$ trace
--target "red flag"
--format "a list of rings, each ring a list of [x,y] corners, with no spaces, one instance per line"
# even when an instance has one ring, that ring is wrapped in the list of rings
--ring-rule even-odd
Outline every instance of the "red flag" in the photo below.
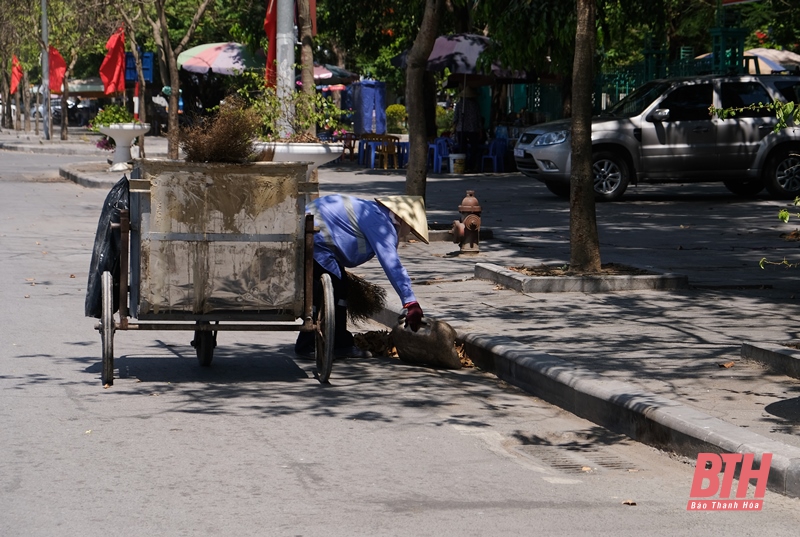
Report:
[[[23,71],[15,54],[12,57],[12,66],[11,83],[10,94],[15,94],[17,90],[19,83],[23,76]]]
[[[277,55],[277,9],[277,0],[267,0],[267,7],[264,25],[264,29],[269,41],[267,53],[267,62],[265,76],[268,86],[275,87],[277,83],[276,63]]]
[[[309,9],[312,27],[312,36],[317,36],[317,28],[316,5],[316,0],[309,0]]]
[[[66,70],[66,62],[57,50],[53,46],[49,46],[48,60],[49,62],[49,87],[51,92],[60,92]]]
[[[100,67],[100,74],[104,87],[104,94],[109,95],[125,90],[125,61],[124,38],[124,30],[121,26],[109,39],[106,44],[108,52],[103,61]]]

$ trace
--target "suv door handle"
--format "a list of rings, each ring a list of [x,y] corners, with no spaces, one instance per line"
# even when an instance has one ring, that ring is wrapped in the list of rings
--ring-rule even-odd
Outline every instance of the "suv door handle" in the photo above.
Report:
[[[772,125],[759,125],[758,128],[760,130],[770,130],[770,131],[774,129],[774,126]]]

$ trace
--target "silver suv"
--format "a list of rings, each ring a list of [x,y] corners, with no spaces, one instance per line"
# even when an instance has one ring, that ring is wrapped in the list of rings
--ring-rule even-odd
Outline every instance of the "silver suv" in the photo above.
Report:
[[[647,182],[694,182],[721,181],[733,194],[749,197],[760,193],[765,187],[774,197],[791,199],[800,194],[800,128],[786,128],[774,134],[775,113],[767,110],[747,111],[725,120],[710,116],[709,107],[723,108],[740,107],[777,100],[800,102],[800,76],[770,75],[702,76],[687,78],[657,80],[646,83],[592,120],[594,187],[598,200],[615,200],[621,197],[630,183]],[[571,167],[570,119],[535,125],[525,130],[513,150],[517,167],[524,174],[542,181],[556,195],[568,198]]]

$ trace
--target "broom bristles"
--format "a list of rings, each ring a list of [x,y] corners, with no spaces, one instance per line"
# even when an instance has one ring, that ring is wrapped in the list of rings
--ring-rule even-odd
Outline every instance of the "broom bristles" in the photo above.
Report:
[[[383,288],[349,272],[345,272],[348,279],[348,294],[347,303],[348,317],[350,321],[356,323],[368,320],[374,315],[381,311],[385,306],[386,291]]]

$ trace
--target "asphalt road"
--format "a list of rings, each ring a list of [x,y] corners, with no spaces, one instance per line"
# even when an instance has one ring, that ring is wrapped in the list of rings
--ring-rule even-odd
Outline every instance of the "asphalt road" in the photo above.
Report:
[[[122,332],[114,339],[120,378],[109,390],[100,385],[100,338],[82,312],[88,266],[103,193],[55,179],[60,158],[0,151],[0,447],[0,536],[275,535],[334,536],[373,535],[796,535],[799,501],[767,492],[764,511],[751,513],[689,513],[685,510],[693,473],[692,465],[588,423],[474,370],[447,372],[408,366],[389,359],[349,360],[335,363],[330,386],[322,386],[313,378],[313,363],[294,360],[291,333],[222,334],[212,368],[198,368],[188,332]]]

